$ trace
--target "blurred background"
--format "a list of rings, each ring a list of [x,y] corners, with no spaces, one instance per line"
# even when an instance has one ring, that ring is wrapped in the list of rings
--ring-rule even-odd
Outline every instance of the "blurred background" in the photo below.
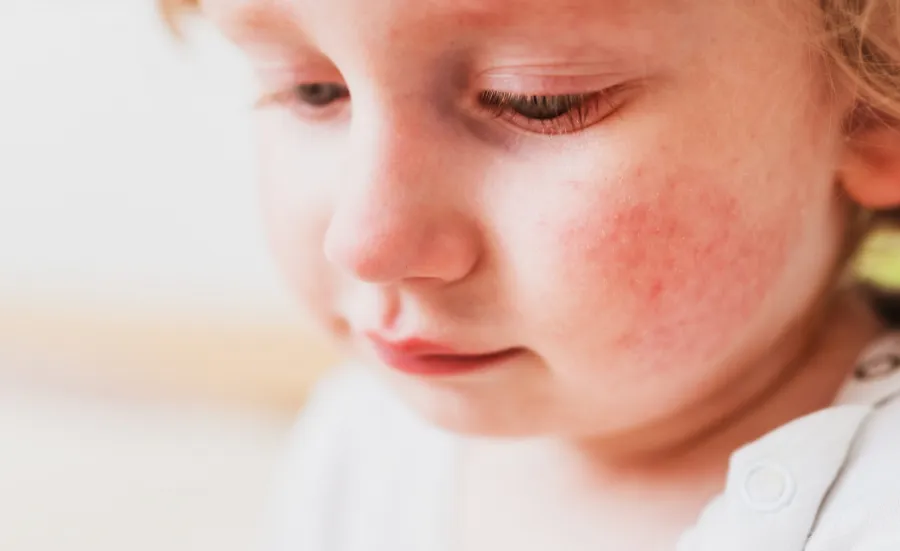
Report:
[[[294,316],[294,305],[268,258],[257,207],[247,124],[252,99],[244,71],[231,48],[201,22],[191,23],[186,44],[171,40],[151,0],[3,0],[0,4],[0,519],[0,549],[5,551],[94,550],[252,550],[274,462],[311,381],[334,360],[330,351],[305,334]]]

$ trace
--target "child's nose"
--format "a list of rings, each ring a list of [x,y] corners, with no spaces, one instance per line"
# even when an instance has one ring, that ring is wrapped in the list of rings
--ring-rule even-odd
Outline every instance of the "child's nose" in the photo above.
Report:
[[[475,223],[462,203],[459,182],[455,182],[452,160],[433,144],[415,133],[395,131],[370,137],[367,144],[353,148],[355,155],[337,194],[334,211],[324,239],[325,254],[330,262],[363,281],[382,284],[413,280],[432,280],[442,282],[454,282],[464,278],[473,270],[480,256],[480,237]]]

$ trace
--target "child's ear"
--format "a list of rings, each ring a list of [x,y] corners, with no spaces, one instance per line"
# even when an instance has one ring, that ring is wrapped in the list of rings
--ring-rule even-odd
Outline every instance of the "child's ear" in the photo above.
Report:
[[[883,210],[900,206],[900,129],[880,124],[873,128],[857,131],[848,140],[839,170],[839,174],[846,192],[857,204],[872,210]]]

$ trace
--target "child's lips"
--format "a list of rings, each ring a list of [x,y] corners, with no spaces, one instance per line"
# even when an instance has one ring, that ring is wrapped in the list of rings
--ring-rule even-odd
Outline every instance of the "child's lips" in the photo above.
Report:
[[[463,351],[452,346],[419,338],[412,338],[399,341],[390,341],[372,334],[367,334],[373,349],[383,364],[407,374],[432,376],[457,374],[490,368],[525,352],[522,348],[510,348],[485,352],[473,352]]]

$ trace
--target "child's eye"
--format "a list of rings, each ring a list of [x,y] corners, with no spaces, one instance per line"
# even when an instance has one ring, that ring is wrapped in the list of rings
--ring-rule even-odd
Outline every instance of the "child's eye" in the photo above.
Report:
[[[294,93],[296,99],[311,106],[318,107],[325,106],[335,101],[349,96],[349,92],[346,87],[332,83],[312,83],[310,84],[303,84],[296,86]]]
[[[558,135],[578,132],[598,122],[612,113],[618,106],[612,101],[613,95],[608,91],[585,94],[550,95],[523,95],[489,90],[481,92],[479,96],[480,105],[497,117],[503,119],[525,130],[542,134]]]
[[[273,105],[285,106],[301,110],[301,114],[305,116],[314,117],[322,114],[336,103],[349,97],[350,93],[346,86],[336,83],[317,82],[300,84],[289,88],[266,95],[257,102],[257,107],[265,107]]]

